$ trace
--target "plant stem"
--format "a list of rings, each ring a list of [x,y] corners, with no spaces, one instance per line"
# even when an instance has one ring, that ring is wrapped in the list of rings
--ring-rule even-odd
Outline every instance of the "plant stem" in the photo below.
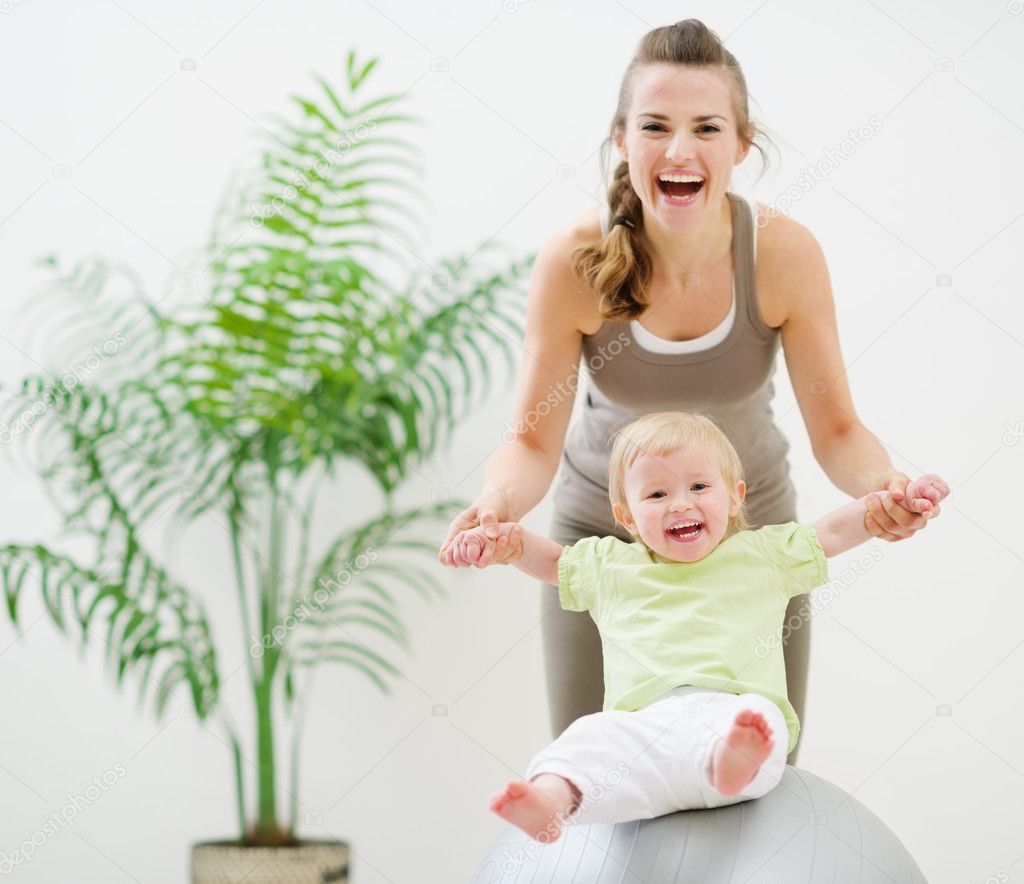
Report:
[[[272,682],[264,678],[257,683],[254,695],[257,725],[258,801],[258,813],[257,832],[264,837],[275,837],[278,831],[276,807],[275,772],[275,757],[273,739],[272,700]]]
[[[292,606],[295,607],[299,604],[303,597],[305,574],[308,562],[308,556],[311,524],[321,483],[315,475],[311,482],[309,497],[301,517],[300,530],[300,549],[297,564],[295,589],[292,599]],[[315,587],[311,587],[308,594],[312,595]]]
[[[265,603],[268,635],[274,635],[274,628],[278,626],[280,615],[281,564],[284,535],[285,531],[281,523],[280,512],[280,495],[277,488],[276,476],[271,477],[271,497],[269,522],[267,580],[265,586]],[[267,654],[264,678],[268,685],[272,684],[277,664],[285,639],[283,636],[280,642],[276,641],[272,644],[273,654]]]
[[[240,538],[241,528],[235,511],[228,512],[233,563],[242,622],[244,652],[246,656],[246,666],[250,684],[255,688],[257,681],[256,669],[251,650],[251,643],[253,639],[250,614],[240,547]],[[237,809],[240,829],[240,843],[245,844],[247,839],[245,814],[244,785],[240,743],[232,729],[230,735],[234,759]],[[261,635],[261,647],[265,648]]]
[[[254,663],[250,644],[255,637],[252,633],[251,619],[246,591],[244,571],[241,558],[240,539],[241,528],[234,513],[229,513],[230,534],[235,577],[241,615],[243,634],[243,643],[246,650],[246,658],[247,670],[251,683],[255,683],[256,676]],[[259,640],[263,645],[263,636]]]
[[[241,748],[237,737],[233,730],[229,728],[229,736],[233,755],[239,830],[239,842],[244,845],[247,837],[246,829],[244,790],[244,782],[242,768]]]
[[[299,773],[301,738],[308,701],[311,691],[314,671],[310,670],[308,679],[303,686],[303,692],[297,701],[297,709],[292,737],[290,765],[290,779],[291,791],[289,813],[290,826],[293,832],[297,831],[297,819],[299,799]],[[320,486],[318,479],[315,475],[311,482],[309,497],[301,517],[300,528],[300,551],[298,560],[295,590],[292,596],[292,607],[296,608],[302,601],[302,595],[307,565],[312,519]]]
[[[258,830],[264,838],[276,839],[279,834],[276,804],[276,768],[273,720],[273,687],[280,649],[275,641],[265,652],[261,677],[256,686],[254,697],[256,706],[258,761]],[[283,529],[280,523],[280,499],[275,471],[270,472],[270,513],[268,523],[268,558],[262,603],[264,634],[273,637],[279,616],[280,554],[283,544]]]
[[[310,668],[308,677],[303,685],[303,693],[299,700],[292,737],[291,758],[291,795],[289,812],[292,830],[296,832],[299,797],[299,775],[301,740],[310,698],[312,694],[312,685],[316,669]]]

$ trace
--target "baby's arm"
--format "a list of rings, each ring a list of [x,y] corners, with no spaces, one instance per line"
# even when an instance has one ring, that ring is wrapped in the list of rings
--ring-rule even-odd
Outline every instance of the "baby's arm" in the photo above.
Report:
[[[814,527],[826,557],[836,556],[865,542],[874,536],[863,526],[868,499],[873,493],[884,501],[888,499],[890,492],[882,490],[870,493],[847,504],[816,521]],[[899,504],[912,512],[926,513],[948,495],[950,490],[947,484],[936,475],[928,474],[906,485],[904,500]]]
[[[482,526],[463,531],[453,539],[451,546],[452,556],[456,566],[477,565],[487,549],[493,548],[492,556],[495,563],[511,563],[528,575],[554,586],[558,585],[558,566],[564,547],[513,522],[498,523],[498,538],[487,537]]]

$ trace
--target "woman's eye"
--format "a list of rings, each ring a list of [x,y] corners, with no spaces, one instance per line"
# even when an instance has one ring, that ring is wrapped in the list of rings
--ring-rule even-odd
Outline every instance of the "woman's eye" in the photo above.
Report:
[[[647,124],[641,127],[643,131],[658,131],[663,130],[663,127],[659,124]],[[701,126],[699,131],[708,131],[718,133],[720,129],[714,125],[706,124],[708,125]]]

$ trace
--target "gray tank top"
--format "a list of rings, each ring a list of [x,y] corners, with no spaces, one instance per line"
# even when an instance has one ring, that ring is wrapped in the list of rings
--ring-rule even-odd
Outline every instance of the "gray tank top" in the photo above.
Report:
[[[643,414],[664,410],[698,410],[712,417],[731,440],[743,464],[747,489],[744,512],[752,527],[795,519],[795,495],[786,461],[789,444],[774,423],[771,402],[774,392],[772,378],[780,333],[763,322],[755,297],[754,226],[750,205],[739,195],[727,193],[731,204],[735,318],[725,337],[709,348],[693,352],[656,352],[643,348],[632,333],[629,321],[609,320],[594,334],[582,336],[583,383],[579,386],[583,406],[567,437],[554,499],[556,516],[607,531],[613,521],[608,498],[608,469],[611,434],[622,425]],[[602,233],[607,230],[606,212],[602,210]]]

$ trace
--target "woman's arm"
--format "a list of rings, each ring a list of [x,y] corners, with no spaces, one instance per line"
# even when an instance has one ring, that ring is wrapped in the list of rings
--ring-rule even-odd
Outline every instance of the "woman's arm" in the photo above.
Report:
[[[770,280],[773,291],[784,293],[785,303],[781,337],[787,368],[816,460],[838,489],[859,498],[874,490],[888,490],[888,496],[869,499],[864,518],[865,528],[874,536],[893,541],[907,538],[940,513],[938,506],[924,515],[912,513],[900,506],[909,477],[893,467],[890,457],[877,437],[861,423],[853,404],[839,342],[833,296],[826,262],[818,241],[804,226],[786,217],[775,217],[764,229],[763,243],[769,247],[759,249],[759,261],[765,262],[758,275]]]
[[[447,549],[457,532],[480,525],[491,530],[501,521],[518,521],[543,499],[558,468],[575,397],[582,344],[580,317],[586,304],[584,287],[572,271],[568,257],[578,244],[575,226],[554,234],[539,252],[532,269],[528,288],[526,321],[514,419],[502,435],[504,442],[488,459],[481,491],[472,506],[454,518],[439,555],[440,562],[451,564]]]

